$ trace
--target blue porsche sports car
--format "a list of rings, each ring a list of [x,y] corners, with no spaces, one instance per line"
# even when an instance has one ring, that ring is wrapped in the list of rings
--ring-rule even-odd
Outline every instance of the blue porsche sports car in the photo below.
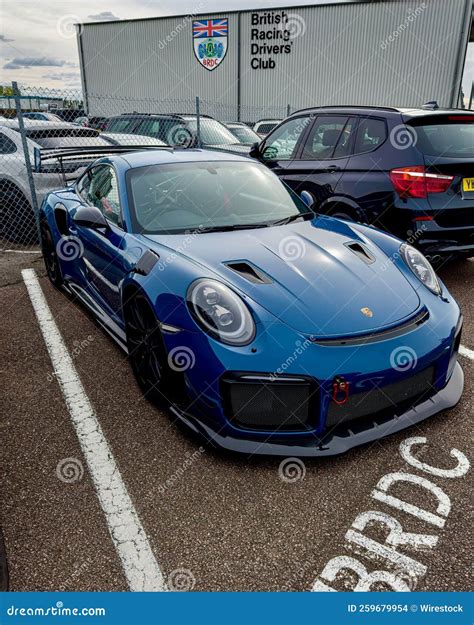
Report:
[[[297,196],[264,166],[246,157],[206,150],[163,149],[110,154],[95,161],[72,186],[49,194],[41,207],[40,224],[45,262],[50,281],[76,295],[128,354],[137,382],[148,399],[167,405],[177,418],[216,446],[245,453],[302,456],[332,455],[400,430],[457,404],[463,390],[463,373],[456,359],[463,321],[458,306],[420,251],[375,228],[312,213],[309,198]]]

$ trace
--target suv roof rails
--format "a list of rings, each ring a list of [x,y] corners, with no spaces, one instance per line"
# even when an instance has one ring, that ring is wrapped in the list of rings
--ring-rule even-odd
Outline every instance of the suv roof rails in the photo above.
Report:
[[[293,112],[290,116],[305,111],[317,110],[326,109],[366,109],[385,110],[393,112],[400,112],[400,108],[386,106],[368,105],[328,105],[324,106],[320,106],[310,107],[303,108]]]

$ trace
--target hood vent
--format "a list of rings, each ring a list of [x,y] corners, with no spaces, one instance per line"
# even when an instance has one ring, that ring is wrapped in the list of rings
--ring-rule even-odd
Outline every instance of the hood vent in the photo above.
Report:
[[[252,265],[245,261],[230,261],[230,262],[223,263],[230,269],[236,273],[250,282],[257,284],[269,284],[273,281],[263,272]]]
[[[343,244],[367,264],[371,264],[375,261],[375,257],[367,248],[367,247],[359,242],[352,242]]]

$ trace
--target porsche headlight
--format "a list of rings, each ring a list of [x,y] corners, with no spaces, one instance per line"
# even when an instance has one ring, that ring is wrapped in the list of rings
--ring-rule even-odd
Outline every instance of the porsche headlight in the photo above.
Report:
[[[212,279],[199,279],[190,285],[187,294],[187,300],[191,313],[196,321],[204,331],[223,343],[231,345],[245,345],[251,342],[255,335],[255,323],[246,305],[238,295],[224,284]]]
[[[433,268],[429,262],[421,252],[415,248],[407,244],[403,244],[400,248],[400,252],[404,260],[410,269],[427,288],[438,296],[441,292],[441,288],[435,272]]]

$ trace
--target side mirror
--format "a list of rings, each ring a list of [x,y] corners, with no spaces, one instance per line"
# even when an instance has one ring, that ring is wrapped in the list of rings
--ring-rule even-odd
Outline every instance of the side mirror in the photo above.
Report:
[[[79,226],[94,229],[109,229],[108,223],[101,211],[96,206],[84,205],[77,209],[73,217],[73,222]]]
[[[261,157],[260,145],[257,141],[251,147],[249,152],[249,156],[256,159],[260,159]]]
[[[311,193],[305,190],[304,190],[300,193],[300,197],[307,207],[311,209],[313,207],[314,203],[314,199]]]

